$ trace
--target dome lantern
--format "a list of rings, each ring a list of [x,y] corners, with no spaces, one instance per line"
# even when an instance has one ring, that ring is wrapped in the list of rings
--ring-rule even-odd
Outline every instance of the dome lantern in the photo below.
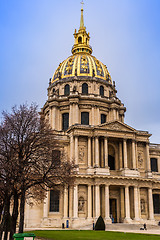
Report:
[[[92,49],[90,45],[89,46],[89,41],[90,37],[88,32],[87,34],[86,27],[84,26],[83,9],[83,4],[84,4],[82,0],[81,4],[82,4],[81,10],[81,14],[80,27],[77,33],[76,28],[75,31],[74,36],[75,40],[72,50],[72,54],[83,53],[93,54],[92,53]]]

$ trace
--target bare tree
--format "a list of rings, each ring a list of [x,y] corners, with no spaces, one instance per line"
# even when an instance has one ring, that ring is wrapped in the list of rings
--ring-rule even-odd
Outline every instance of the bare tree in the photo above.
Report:
[[[0,194],[2,201],[2,208],[4,211],[3,217],[1,219],[1,232],[6,231],[5,239],[10,228],[11,233],[11,238],[16,229],[16,227],[18,212],[20,213],[19,232],[23,232],[24,218],[24,210],[26,197],[30,190],[37,186],[41,189],[45,189],[46,186],[49,187],[59,184],[69,183],[72,179],[71,175],[73,167],[73,164],[67,161],[67,157],[61,152],[56,150],[60,147],[60,142],[54,138],[54,135],[49,126],[39,114],[37,110],[37,105],[33,104],[29,107],[25,104],[18,107],[13,107],[11,113],[3,112],[3,121],[0,126],[0,187],[4,194]],[[10,212],[10,208],[11,200],[13,204],[12,212]],[[18,199],[20,202],[20,206],[18,209]]]

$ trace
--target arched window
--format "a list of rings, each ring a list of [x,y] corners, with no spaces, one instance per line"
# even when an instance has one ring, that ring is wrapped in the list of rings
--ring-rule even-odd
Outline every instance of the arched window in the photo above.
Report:
[[[64,95],[66,95],[66,96],[70,94],[70,88],[69,84],[66,84],[64,88]]]
[[[78,43],[80,43],[81,45],[82,41],[82,37],[80,36],[78,39]]]
[[[89,113],[87,112],[81,112],[81,124],[85,125],[89,125]]]
[[[82,94],[88,94],[88,84],[84,83],[82,85]]]
[[[62,130],[66,131],[68,129],[69,125],[69,113],[63,113],[62,116]]]
[[[101,114],[101,124],[106,123],[106,115],[105,114]]]
[[[151,171],[154,172],[158,172],[157,158],[152,158],[150,159],[151,167]]]
[[[59,191],[51,190],[50,191],[50,212],[59,212]]]
[[[104,96],[104,87],[102,86],[100,86],[100,96]]]

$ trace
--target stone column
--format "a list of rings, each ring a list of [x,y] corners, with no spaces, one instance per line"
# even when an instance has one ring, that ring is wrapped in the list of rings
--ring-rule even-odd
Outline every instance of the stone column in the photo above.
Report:
[[[92,106],[92,125],[95,125],[94,118],[94,106]]]
[[[100,151],[100,167],[103,168],[105,167],[104,158],[104,142],[101,138],[101,142],[99,139]]]
[[[100,215],[100,187],[97,183],[97,185],[95,185],[95,216],[97,219]]]
[[[151,172],[150,158],[149,155],[149,143],[146,143],[146,157],[147,167],[147,171],[150,172]]]
[[[120,169],[124,168],[123,167],[123,163],[122,154],[122,142],[119,142],[119,155]]]
[[[105,168],[108,168],[108,140],[106,136],[104,139],[104,146],[105,152],[104,150],[105,154]]]
[[[53,106],[52,111],[52,125],[51,123],[52,129],[56,129],[56,108],[57,107]]]
[[[125,214],[126,212],[125,222],[129,222],[130,220],[130,206],[129,191],[129,187],[127,186],[125,186]]]
[[[96,125],[99,125],[100,124],[100,120],[99,107],[97,107],[97,111],[96,116],[97,120]]]
[[[132,162],[133,166],[132,164],[134,170],[135,168],[136,170],[136,159],[135,146],[135,140],[132,140]]]
[[[60,110],[61,109],[57,108],[56,113],[56,122],[57,128],[58,130],[62,130],[62,125],[61,120],[60,122],[61,116],[60,117],[61,113],[60,115]]]
[[[148,188],[148,199],[149,213],[149,220],[154,220],[154,215],[153,206],[153,202],[152,189],[150,188]]]
[[[79,110],[78,103],[76,103],[75,106],[75,123],[78,124],[79,122]]]
[[[72,134],[70,137],[70,161],[73,161],[74,147],[74,139]]]
[[[124,191],[124,187],[121,187],[120,190],[120,205],[121,209],[120,207],[121,211],[121,221],[122,223],[125,217],[125,200]]]
[[[119,120],[119,113],[117,109],[117,120]]]
[[[69,125],[70,127],[73,123],[73,106],[70,102],[70,107],[69,120]]]
[[[91,137],[88,137],[88,167],[91,167]]]
[[[99,138],[97,137],[95,137],[95,166],[98,167],[99,167]]]
[[[75,136],[75,164],[78,165],[78,136]]]
[[[73,209],[73,216],[74,218],[78,218],[78,185],[74,185],[74,202],[73,206],[74,204]]]
[[[107,221],[111,221],[109,214],[110,214],[109,203],[109,186],[107,185],[105,185],[105,220]]]
[[[93,136],[92,141],[92,156],[93,162],[93,166],[95,166],[95,140]]]
[[[127,168],[128,167],[127,160],[127,140],[125,139],[123,139],[123,151],[124,155],[123,153],[124,157],[124,168]]]
[[[116,109],[113,109],[113,120],[116,120]]]
[[[48,218],[49,206],[49,191],[47,191],[46,194],[46,198],[44,199],[43,212],[43,218]]]
[[[68,216],[68,187],[66,184],[64,187],[64,218],[67,218]]]
[[[71,218],[73,215],[73,186],[69,186],[69,217]]]
[[[138,192],[138,187],[136,186],[134,186],[134,215],[135,215],[134,219],[135,221],[139,221],[140,217],[139,216],[139,198],[138,194],[139,190]]]
[[[92,218],[92,196],[91,185],[88,185],[88,219]]]

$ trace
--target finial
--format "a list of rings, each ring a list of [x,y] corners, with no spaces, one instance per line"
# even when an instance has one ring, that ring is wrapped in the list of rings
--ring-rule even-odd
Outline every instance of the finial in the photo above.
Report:
[[[82,7],[81,5],[81,15],[80,28],[84,28],[84,24],[83,13],[83,4],[84,4],[83,0],[81,2]]]
[[[83,4],[84,4],[83,0],[81,2],[82,7],[81,5],[81,10],[83,10]]]

